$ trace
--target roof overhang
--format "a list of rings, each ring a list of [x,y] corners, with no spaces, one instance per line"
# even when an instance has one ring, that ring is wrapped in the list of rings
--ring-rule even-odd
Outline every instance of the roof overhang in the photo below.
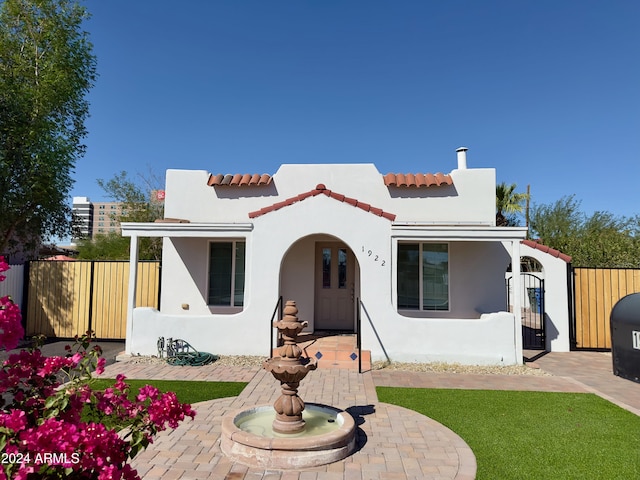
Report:
[[[439,241],[520,241],[526,237],[527,231],[527,227],[505,227],[483,226],[457,225],[442,225],[411,223],[393,223],[391,227],[391,233],[392,237],[405,239],[419,239]]]
[[[130,237],[134,236],[139,237],[214,237],[222,234],[226,235],[235,233],[239,234],[249,232],[253,229],[253,223],[154,223],[156,222],[142,223],[126,222],[120,224],[123,237]]]
[[[505,227],[454,225],[442,225],[411,223],[392,223],[391,228],[391,236],[396,238],[411,239],[469,241],[519,241],[526,238],[527,228],[523,227]],[[122,235],[126,237],[212,237],[223,235],[247,233],[253,231],[253,223],[142,223],[126,222],[121,224]]]

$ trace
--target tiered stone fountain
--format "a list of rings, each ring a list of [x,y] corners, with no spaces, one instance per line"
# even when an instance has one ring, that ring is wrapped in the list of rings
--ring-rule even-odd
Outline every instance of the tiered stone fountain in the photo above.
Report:
[[[237,412],[223,419],[221,447],[224,453],[234,460],[250,465],[277,469],[304,468],[335,462],[348,456],[355,448],[355,421],[348,413],[330,406],[310,403],[306,405],[298,395],[299,382],[312,370],[316,369],[316,359],[303,358],[301,349],[297,344],[297,336],[307,326],[308,322],[300,322],[297,317],[298,310],[294,301],[286,301],[282,320],[272,323],[282,335],[284,343],[278,350],[279,356],[266,360],[262,366],[281,383],[281,394],[272,406],[259,406]]]

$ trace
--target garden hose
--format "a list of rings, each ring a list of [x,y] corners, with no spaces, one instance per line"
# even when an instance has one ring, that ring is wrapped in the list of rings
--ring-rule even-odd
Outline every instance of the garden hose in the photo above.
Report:
[[[167,362],[171,365],[184,366],[186,365],[191,366],[202,366],[213,362],[218,359],[215,355],[205,352],[199,352],[195,351],[193,352],[189,352],[177,353],[173,356],[167,358]]]
[[[168,364],[180,366],[204,366],[217,360],[218,356],[205,352],[199,352],[184,340],[168,338],[166,344],[166,360]],[[165,347],[165,342],[164,337],[160,337],[158,341],[159,356],[162,358],[162,354]]]

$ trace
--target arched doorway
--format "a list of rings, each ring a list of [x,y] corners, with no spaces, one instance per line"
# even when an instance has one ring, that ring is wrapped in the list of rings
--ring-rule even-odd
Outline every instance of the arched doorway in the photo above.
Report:
[[[301,319],[309,322],[308,331],[315,332],[320,331],[349,333],[356,330],[356,301],[359,295],[360,283],[360,272],[358,263],[352,249],[339,238],[325,234],[316,234],[299,239],[290,246],[282,261],[280,275],[280,290],[284,300],[292,299],[296,301]]]

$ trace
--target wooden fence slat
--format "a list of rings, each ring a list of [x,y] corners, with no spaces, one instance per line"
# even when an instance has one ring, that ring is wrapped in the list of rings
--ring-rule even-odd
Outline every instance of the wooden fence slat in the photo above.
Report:
[[[41,333],[49,337],[71,338],[75,335],[84,333],[89,327],[90,315],[92,323],[91,327],[99,339],[124,339],[126,334],[126,310],[128,286],[129,262],[53,261],[35,261],[30,264],[28,283],[29,294],[26,309],[26,334],[30,336]],[[137,306],[149,306],[158,307],[157,300],[159,288],[159,262],[139,262],[137,289],[139,293]]]
[[[584,315],[583,309],[584,287],[583,283],[584,279],[584,272],[578,269],[574,269],[574,286],[575,292],[574,299],[575,311],[574,313],[575,317],[574,319],[575,325],[574,329],[575,333],[576,348],[582,346],[583,342],[583,334],[584,324],[582,320]]]
[[[86,293],[83,271],[87,266],[85,262],[65,262],[44,261],[40,262],[32,262],[30,266],[29,285],[29,296],[26,319],[27,326],[26,335],[43,334],[49,336],[71,337],[77,333],[83,333],[88,327],[88,312],[84,305],[84,300]]]
[[[596,270],[591,270],[588,272],[589,278],[589,311],[594,316],[590,317],[594,320],[589,323],[589,342],[596,345],[597,349],[598,339],[598,324],[600,321],[600,313],[598,310],[598,306],[603,302],[598,302],[598,288],[599,272]]]
[[[574,269],[575,277],[575,315],[576,347],[580,348],[589,341],[585,338],[588,325],[588,321],[587,317],[588,313],[588,305],[586,304],[589,298],[588,281],[588,272],[581,269]]]

